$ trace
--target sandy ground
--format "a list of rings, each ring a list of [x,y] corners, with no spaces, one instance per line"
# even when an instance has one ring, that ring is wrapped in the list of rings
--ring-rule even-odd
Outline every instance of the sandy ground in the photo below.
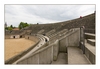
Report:
[[[18,54],[32,46],[34,43],[35,45],[35,42],[30,40],[24,39],[26,38],[23,38],[19,39],[5,39],[5,60],[6,60]]]

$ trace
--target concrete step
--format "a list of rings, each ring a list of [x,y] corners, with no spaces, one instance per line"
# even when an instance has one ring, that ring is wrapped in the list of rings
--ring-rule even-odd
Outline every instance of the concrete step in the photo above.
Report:
[[[89,52],[90,50],[94,55],[96,53],[96,49],[95,46],[92,45],[88,43],[87,42],[85,39],[85,46],[88,50],[89,48]]]
[[[87,43],[91,44],[91,45],[95,46],[95,39],[87,39]]]
[[[95,34],[89,33],[85,33],[85,39],[95,39]]]
[[[77,47],[74,46],[70,47],[72,46],[68,47],[68,64],[91,64],[89,60],[87,58],[82,52],[82,50]]]
[[[51,64],[67,64],[68,60],[67,62],[67,53],[59,53],[57,60],[52,62]]]
[[[95,60],[96,50],[95,46],[94,46],[90,44],[85,41],[85,54],[86,56],[92,64],[95,64]]]

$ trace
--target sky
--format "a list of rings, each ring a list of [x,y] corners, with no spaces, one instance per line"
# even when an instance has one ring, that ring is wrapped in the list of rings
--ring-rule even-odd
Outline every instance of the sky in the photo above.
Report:
[[[53,23],[65,21],[73,19],[78,18],[81,16],[84,16],[94,13],[95,9],[95,5],[93,4],[88,5],[84,5],[80,4],[81,5],[75,4],[77,5],[73,4],[68,4],[70,5],[65,4],[59,5],[61,4],[55,5],[52,4],[50,5],[51,4],[47,5],[49,4],[45,5],[41,4],[35,5],[36,4],[32,5],[18,5],[14,4],[16,5],[12,4],[14,5],[8,4],[8,5],[6,4],[4,8],[5,10],[5,19],[4,19],[8,26],[12,25],[17,27],[18,26],[20,22],[26,22],[30,24],[34,24],[38,23],[40,24],[49,23]]]

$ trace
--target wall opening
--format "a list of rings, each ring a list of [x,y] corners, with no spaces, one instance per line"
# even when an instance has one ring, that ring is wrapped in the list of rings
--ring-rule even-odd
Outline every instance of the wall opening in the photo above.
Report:
[[[20,38],[22,38],[22,35],[20,35]]]
[[[29,37],[28,38],[29,40]]]
[[[15,38],[15,36],[12,37]]]

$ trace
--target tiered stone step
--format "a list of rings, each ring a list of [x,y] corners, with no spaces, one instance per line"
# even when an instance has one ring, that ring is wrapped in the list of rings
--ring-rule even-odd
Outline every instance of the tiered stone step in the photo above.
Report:
[[[82,52],[82,50],[75,46],[71,47],[72,46],[68,47],[68,64],[91,64],[89,60],[87,58]]]
[[[92,64],[95,64],[95,58],[96,50],[94,49],[96,49],[94,45],[92,45],[85,40],[85,54]]]
[[[87,33],[85,33],[85,40],[86,38],[85,43],[85,54],[86,56],[92,64],[95,64],[95,57],[96,52],[95,48],[96,50],[95,46],[96,48],[95,43],[95,34]]]
[[[95,34],[87,33],[85,33],[85,39],[95,39]]]
[[[87,39],[87,43],[92,44],[90,45],[95,46],[95,39]]]
[[[94,55],[95,53],[95,47],[90,44],[86,42],[85,45],[85,47],[89,49]]]

